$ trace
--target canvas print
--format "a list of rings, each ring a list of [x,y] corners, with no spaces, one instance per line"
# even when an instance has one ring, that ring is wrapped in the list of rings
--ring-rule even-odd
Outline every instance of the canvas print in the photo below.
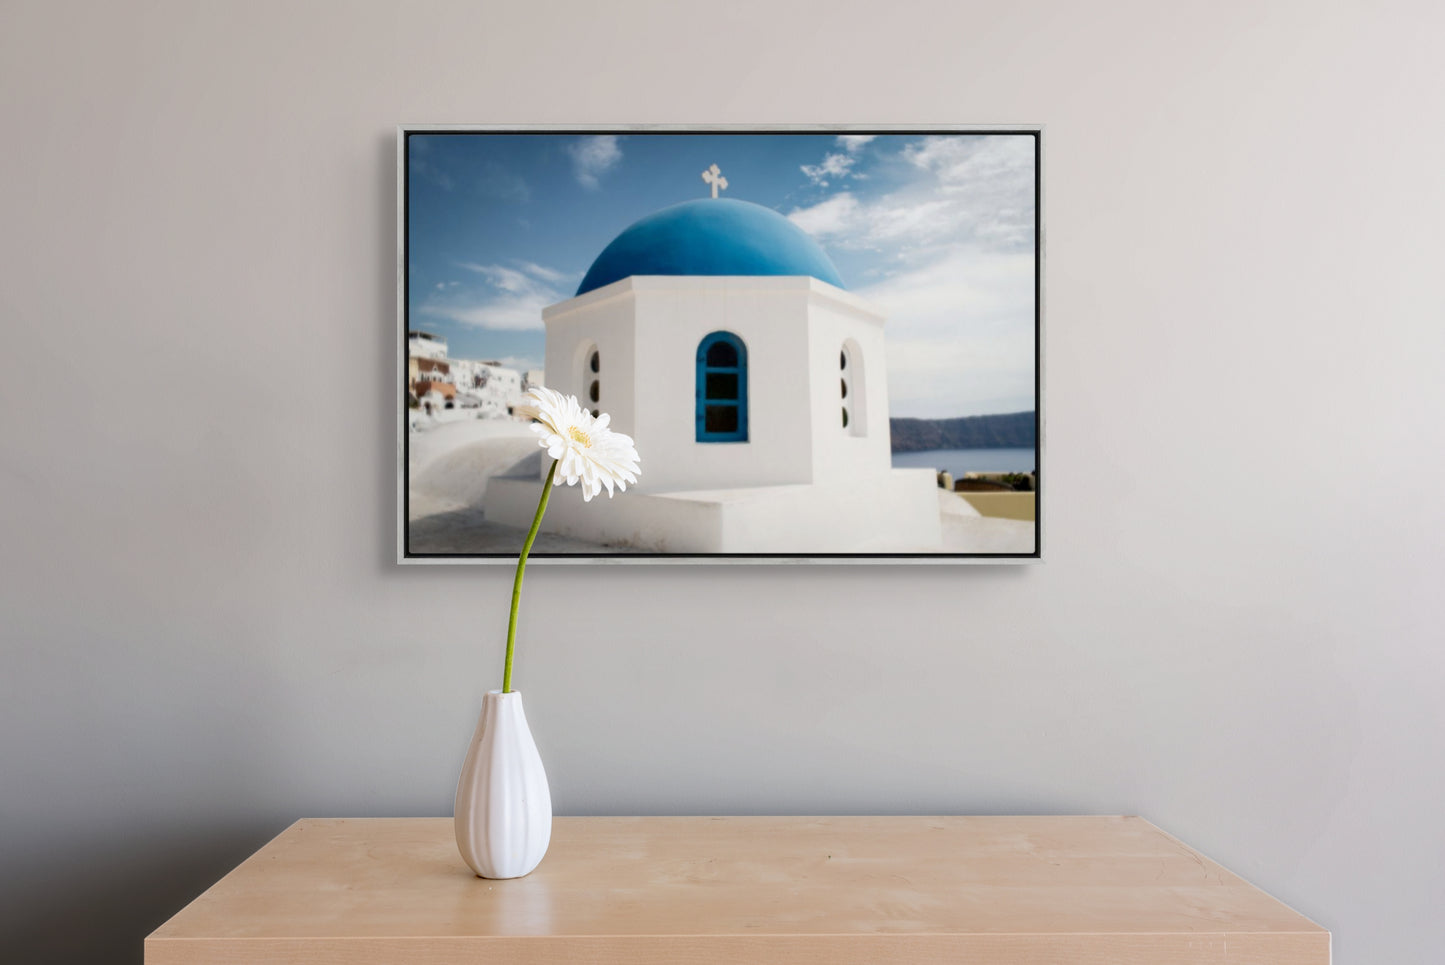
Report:
[[[1036,130],[738,131],[417,129],[400,132],[400,558],[416,562],[514,560],[533,518],[549,463],[519,406],[533,385],[573,396],[636,440],[641,474],[625,494],[584,501],[576,487],[555,488],[533,558],[708,559],[1028,560],[1040,557],[1040,132]]]

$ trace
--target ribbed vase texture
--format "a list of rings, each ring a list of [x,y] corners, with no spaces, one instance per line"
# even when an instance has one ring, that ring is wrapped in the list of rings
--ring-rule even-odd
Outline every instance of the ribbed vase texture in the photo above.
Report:
[[[522,877],[535,869],[545,855],[550,839],[552,813],[550,794],[543,765],[527,723],[520,692],[490,691],[485,696],[482,711],[461,772],[456,795],[454,817],[456,839],[461,856],[478,876],[499,879]]]

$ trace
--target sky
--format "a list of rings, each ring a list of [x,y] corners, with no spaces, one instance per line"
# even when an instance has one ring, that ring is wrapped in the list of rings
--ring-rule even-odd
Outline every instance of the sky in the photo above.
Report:
[[[521,370],[544,367],[543,307],[571,298],[595,257],[626,227],[659,208],[711,195],[700,173],[716,163],[729,183],[722,196],[761,204],[782,213],[813,237],[833,260],[847,289],[877,305],[888,315],[885,327],[891,416],[942,418],[1034,409],[1035,139],[1028,135],[772,134],[529,134],[453,133],[408,136],[408,327],[446,336],[452,357],[494,359]]]

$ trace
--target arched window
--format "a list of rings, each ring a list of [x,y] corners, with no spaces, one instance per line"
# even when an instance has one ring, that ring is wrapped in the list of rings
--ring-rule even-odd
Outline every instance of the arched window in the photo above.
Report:
[[[720,331],[709,334],[700,342],[696,357],[696,442],[739,442],[748,440],[747,364],[746,348],[741,339],[733,333]]]

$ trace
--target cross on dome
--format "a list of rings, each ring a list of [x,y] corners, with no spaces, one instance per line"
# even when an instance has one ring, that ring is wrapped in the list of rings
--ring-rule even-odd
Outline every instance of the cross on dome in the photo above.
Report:
[[[701,175],[703,181],[711,185],[713,200],[718,198],[720,189],[726,190],[728,186],[727,179],[721,175],[719,166],[715,162],[706,170]]]

